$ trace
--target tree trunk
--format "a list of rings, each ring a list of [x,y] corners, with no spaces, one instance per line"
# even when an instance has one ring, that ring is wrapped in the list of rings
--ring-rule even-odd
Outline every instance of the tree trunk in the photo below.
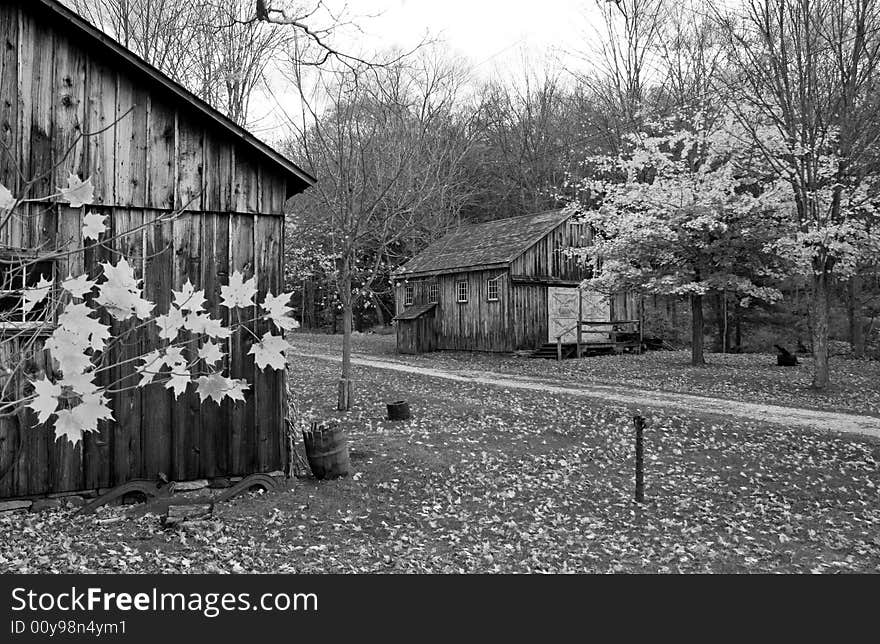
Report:
[[[340,296],[343,307],[343,349],[341,377],[338,386],[338,401],[337,410],[342,411],[349,411],[351,407],[351,346],[352,324],[352,308],[351,277],[349,273],[349,261],[347,257],[343,263],[343,274],[341,282]]]
[[[813,275],[813,279],[810,306],[810,322],[814,363],[814,370],[812,386],[817,389],[823,389],[827,387],[830,381],[828,359],[829,313],[829,289],[830,275],[826,270]]]
[[[692,327],[692,366],[701,366],[705,364],[704,355],[704,330],[703,307],[703,296],[694,294],[691,297]]]
[[[865,356],[865,339],[864,326],[862,318],[861,297],[861,292],[862,288],[860,276],[854,275],[849,282],[848,295],[848,309],[850,337],[850,342],[854,357],[861,358]]]

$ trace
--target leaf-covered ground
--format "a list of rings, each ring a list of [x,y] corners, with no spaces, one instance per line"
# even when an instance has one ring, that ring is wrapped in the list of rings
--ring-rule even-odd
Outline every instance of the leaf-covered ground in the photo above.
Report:
[[[832,387],[820,392],[810,388],[812,360],[810,356],[799,356],[800,365],[793,367],[777,367],[775,354],[706,354],[707,365],[698,369],[690,366],[690,351],[656,351],[638,355],[604,355],[560,362],[511,355],[462,352],[439,352],[415,356],[401,356],[396,353],[394,335],[355,335],[353,344],[355,351],[362,354],[402,360],[415,365],[451,369],[488,370],[523,376],[534,376],[571,385],[582,384],[622,385],[637,388],[703,395],[733,400],[873,415],[880,415],[880,360],[858,360],[842,356],[833,356],[831,360]],[[341,336],[302,333],[292,337],[295,345],[306,350],[338,353],[341,349]]]
[[[845,572],[880,572],[880,443],[868,439],[796,431],[754,423],[650,413],[646,436],[647,504],[632,503],[634,440],[629,409],[604,403],[368,369],[356,369],[356,411],[342,418],[349,434],[354,477],[333,482],[295,481],[287,492],[251,497],[221,506],[217,518],[163,533],[155,516],[113,522],[125,508],[109,508],[96,518],[71,516],[71,510],[0,516],[0,571],[262,572]],[[320,419],[338,416],[333,410],[338,365],[298,358],[292,367],[293,391],[307,415]],[[384,420],[386,402],[407,399],[414,410],[414,420],[394,423]]]

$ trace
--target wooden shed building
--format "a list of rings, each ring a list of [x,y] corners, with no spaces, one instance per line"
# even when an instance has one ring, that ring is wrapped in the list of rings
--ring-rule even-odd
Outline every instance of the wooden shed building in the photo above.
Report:
[[[627,316],[626,298],[608,298],[579,289],[582,280],[589,277],[588,268],[566,253],[566,249],[582,247],[590,243],[590,227],[577,221],[572,214],[555,210],[536,214],[463,226],[436,242],[404,265],[395,275],[397,346],[401,353],[419,353],[436,350],[469,350],[499,352],[537,349],[562,335],[564,343],[575,342],[576,325],[580,319],[611,320],[613,315]]]
[[[189,280],[207,296],[206,308],[214,318],[228,314],[220,306],[220,288],[234,271],[256,277],[260,300],[267,291],[280,294],[283,284],[283,204],[315,182],[310,175],[54,0],[4,0],[0,7],[0,182],[15,195],[41,199],[66,184],[69,173],[92,178],[95,200],[88,209],[107,216],[107,244],[70,254],[38,268],[41,276],[100,275],[100,264],[126,256],[143,282],[144,297],[156,303],[156,312],[167,312],[174,290]],[[273,471],[283,468],[285,453],[283,372],[256,370],[248,338],[231,341],[226,375],[247,380],[250,386],[245,403],[201,404],[192,387],[177,399],[165,387],[118,387],[111,400],[115,421],[105,422],[76,445],[56,439],[52,427],[35,426],[31,412],[0,418],[0,499],[112,487],[137,478],[182,480]],[[0,251],[5,259],[81,247],[84,210],[61,203],[43,202],[24,204],[0,231]],[[4,340],[4,362],[17,360],[21,351],[32,352],[32,372],[51,372],[51,358],[39,345],[26,347]],[[122,347],[109,363],[143,354],[159,341],[155,324],[137,332],[137,342]],[[107,384],[134,376],[131,362],[106,373]],[[114,322],[114,336],[135,322]],[[182,210],[184,214],[169,221],[167,213]],[[255,324],[256,334],[269,329]]]

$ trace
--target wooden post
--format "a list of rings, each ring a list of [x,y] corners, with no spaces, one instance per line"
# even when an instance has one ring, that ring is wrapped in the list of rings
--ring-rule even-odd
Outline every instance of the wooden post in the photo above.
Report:
[[[640,293],[639,308],[639,318],[638,322],[639,344],[638,352],[640,355],[643,351],[644,343],[644,295]]]
[[[635,480],[635,499],[637,503],[644,503],[644,475],[643,432],[645,425],[645,419],[638,414],[633,417],[636,433],[636,457]]]
[[[562,336],[557,336],[557,359],[560,363],[562,360]]]
[[[579,304],[576,337],[576,358],[581,359],[582,328],[582,321],[583,317],[582,313],[583,305],[583,292],[579,286],[578,290]]]

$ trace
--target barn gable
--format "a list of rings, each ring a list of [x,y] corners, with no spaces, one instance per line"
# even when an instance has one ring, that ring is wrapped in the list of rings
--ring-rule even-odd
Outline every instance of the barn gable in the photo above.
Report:
[[[63,184],[69,172],[93,179],[97,204],[165,209],[172,208],[201,211],[280,213],[285,200],[316,182],[312,176],[55,0],[13,0],[0,7],[4,46],[0,56],[0,83],[4,97],[17,96],[17,100],[0,104],[0,134],[7,149],[17,152],[26,163],[21,176],[7,158],[0,162],[0,181],[15,193],[30,177],[46,175],[31,188],[30,197],[41,197]]]

